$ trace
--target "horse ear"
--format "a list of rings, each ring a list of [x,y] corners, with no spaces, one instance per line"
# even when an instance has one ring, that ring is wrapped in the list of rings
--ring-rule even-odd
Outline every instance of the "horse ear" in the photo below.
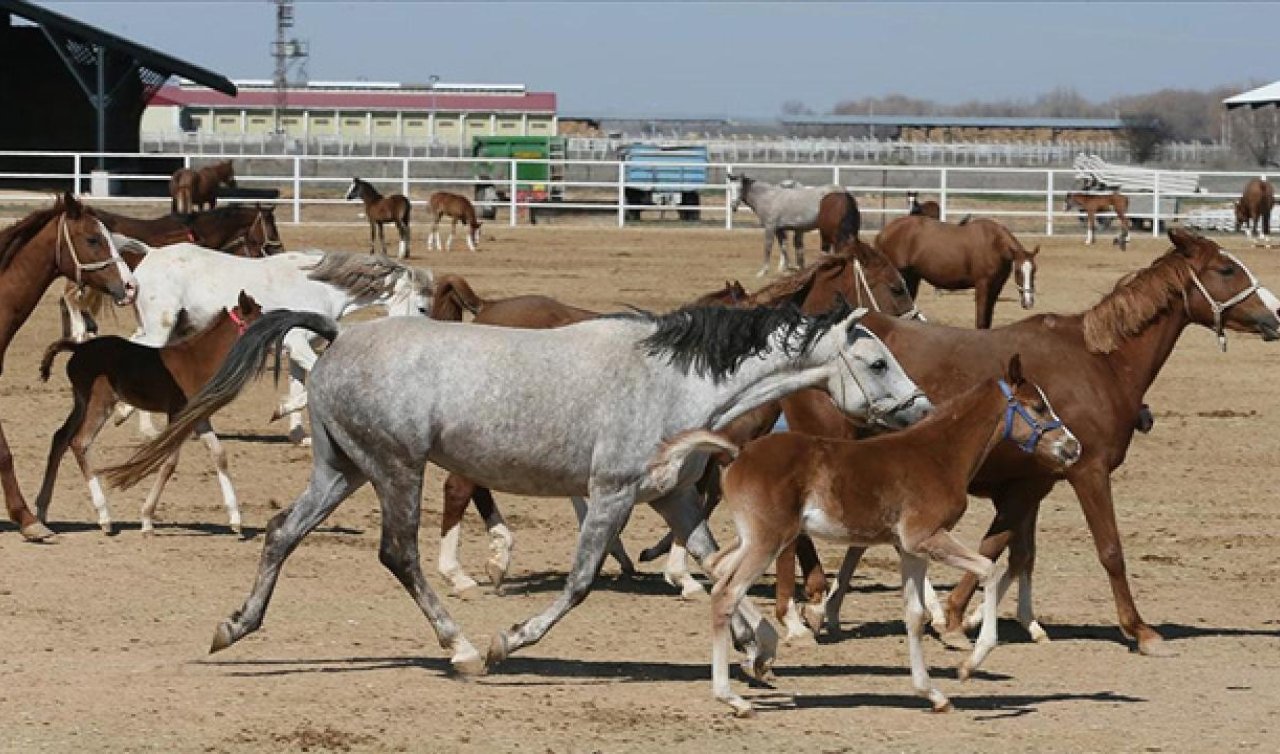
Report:
[[[64,191],[62,198],[62,205],[69,218],[74,220],[79,218],[82,210],[82,206],[73,193],[69,191]]]
[[[1021,361],[1019,353],[1015,353],[1011,357],[1007,367],[1006,376],[1006,381],[1012,386],[1017,386],[1022,384],[1024,380]]]
[[[1039,245],[1038,243],[1030,253],[1030,256],[1033,257],[1037,256],[1041,249],[1040,243]]]
[[[1185,228],[1179,226],[1168,229],[1167,235],[1177,251],[1184,256],[1191,256],[1194,250],[1198,236]]]

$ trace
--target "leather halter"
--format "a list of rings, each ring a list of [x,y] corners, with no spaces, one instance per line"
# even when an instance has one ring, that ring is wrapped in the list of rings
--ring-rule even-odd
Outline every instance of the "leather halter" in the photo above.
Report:
[[[96,272],[122,261],[108,239],[110,253],[109,257],[103,260],[87,263],[83,263],[80,259],[69,231],[65,212],[59,216],[59,224],[55,250],[55,264],[60,264],[62,249],[65,245],[69,256],[75,267],[74,281],[78,285],[83,286],[82,273],[87,272]]]
[[[219,248],[220,251],[230,251],[239,247],[248,245],[250,235],[255,228],[260,228],[262,240],[259,245],[263,257],[270,256],[269,249],[282,249],[284,245],[278,238],[272,239],[268,237],[262,211],[259,211],[250,227],[245,231],[233,237]]]
[[[1223,314],[1230,308],[1242,302],[1255,293],[1262,286],[1257,278],[1242,261],[1226,250],[1219,250],[1219,254],[1226,257],[1240,267],[1245,273],[1249,280],[1249,285],[1225,301],[1219,302],[1212,297],[1198,276],[1194,267],[1188,263],[1189,272],[1192,282],[1206,300],[1211,309],[1214,319],[1213,329],[1218,339],[1220,348],[1224,353],[1227,349],[1227,340],[1222,321]],[[1184,288],[1183,293],[1184,309],[1190,319],[1189,299]]]
[[[1006,400],[1006,407],[1003,422],[1002,440],[1013,440],[1014,423],[1016,418],[1021,418],[1028,426],[1031,431],[1031,436],[1024,442],[1014,442],[1025,453],[1033,453],[1043,435],[1052,430],[1062,428],[1065,424],[1056,416],[1051,420],[1043,423],[1036,417],[1021,403],[1017,399],[1011,387],[1005,380],[1000,379],[998,385]]]

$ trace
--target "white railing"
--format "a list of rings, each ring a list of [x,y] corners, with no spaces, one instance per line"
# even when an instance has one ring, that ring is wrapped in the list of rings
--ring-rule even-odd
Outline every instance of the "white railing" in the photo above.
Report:
[[[109,187],[107,195],[96,196],[94,202],[154,205],[157,211],[168,210],[167,176],[140,170],[146,162],[161,159],[190,166],[227,158],[235,160],[239,186],[280,192],[277,198],[263,200],[288,211],[279,220],[292,223],[360,225],[359,204],[342,199],[353,175],[359,175],[386,190],[413,196],[415,205],[424,206],[426,193],[446,188],[472,194],[476,185],[492,184],[506,195],[498,201],[476,201],[478,206],[504,212],[509,226],[520,224],[522,214],[536,213],[561,225],[612,219],[619,228],[636,221],[627,214],[636,210],[679,210],[727,228],[755,219],[745,206],[732,213],[726,206],[730,171],[773,182],[790,179],[809,185],[839,184],[856,195],[868,229],[906,212],[905,195],[910,190],[937,198],[945,220],[971,214],[999,218],[1021,232],[1054,234],[1056,221],[1078,216],[1062,209],[1064,194],[1073,189],[1074,170],[997,167],[949,167],[844,164],[832,165],[720,162],[707,163],[708,183],[672,185],[663,189],[698,193],[699,205],[658,207],[626,202],[627,188],[641,188],[626,182],[626,166],[648,163],[589,160],[513,160],[460,157],[386,157],[190,155],[0,152],[0,187],[25,181],[89,193],[90,187]],[[1165,181],[1185,187],[1175,192],[1161,189],[1160,176],[1185,175],[1157,170],[1151,194],[1131,194],[1131,217],[1149,222],[1154,236],[1163,225],[1209,208],[1228,208],[1246,181],[1258,172],[1198,172],[1199,188],[1186,191],[1184,181]],[[47,202],[47,194],[7,192],[0,188],[0,212],[12,218],[15,208]],[[517,178],[526,167],[550,165],[561,178],[546,181]],[[133,171],[91,175],[91,166],[101,160],[134,163]],[[8,170],[5,166],[36,161],[46,163],[39,171]],[[534,189],[563,197],[563,201],[536,201],[529,192]],[[494,169],[497,176],[480,177],[485,169]]]

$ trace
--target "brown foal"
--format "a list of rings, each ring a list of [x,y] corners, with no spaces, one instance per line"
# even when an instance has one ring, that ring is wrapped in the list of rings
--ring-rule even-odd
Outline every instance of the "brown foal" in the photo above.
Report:
[[[172,175],[169,187],[171,198],[171,212],[175,214],[188,214],[206,208],[212,210],[217,204],[219,184],[235,189],[236,185],[233,164],[229,159],[218,163],[197,169],[183,168],[176,170]]]
[[[463,195],[438,190],[429,198],[429,209],[433,216],[433,225],[428,241],[428,250],[435,248],[441,250],[451,249],[457,225],[461,221],[466,228],[466,241],[471,251],[478,251],[479,231],[482,223],[478,221],[475,209],[471,201]],[[444,217],[451,218],[450,235],[446,244],[442,245],[439,234],[439,224]]]
[[[712,593],[713,693],[741,716],[753,715],[752,705],[731,691],[728,678],[729,622],[742,599],[775,558],[801,533],[850,545],[892,544],[900,553],[912,681],[917,694],[929,700],[935,712],[950,709],[950,701],[930,682],[921,641],[925,616],[924,583],[929,558],[976,575],[984,589],[984,623],[974,651],[959,668],[960,679],[967,679],[996,644],[998,596],[1009,584],[1005,568],[964,545],[950,533],[967,508],[966,487],[993,447],[1005,441],[1053,469],[1070,466],[1080,455],[1080,444],[1057,417],[1040,387],[1023,379],[1018,355],[1011,357],[1003,380],[984,380],[939,408],[933,416],[901,432],[860,441],[826,439],[792,432],[767,435],[740,450],[720,433],[698,430],[678,435],[663,446],[652,465],[655,479],[676,477],[690,453],[709,450],[737,457],[722,474],[723,494],[732,508],[739,542],[717,554],[707,565],[716,580]],[[768,668],[756,666],[749,671],[760,677]]]
[[[1086,214],[1086,245],[1092,245],[1095,239],[1096,217],[1099,212],[1114,212],[1120,225],[1120,231],[1112,244],[1119,246],[1122,251],[1126,250],[1131,225],[1127,215],[1129,204],[1128,198],[1116,190],[1109,194],[1101,194],[1076,192],[1068,193],[1065,198],[1064,211],[1070,211],[1074,206]]]
[[[219,368],[234,343],[246,327],[261,316],[261,308],[254,299],[241,290],[237,306],[221,312],[206,329],[184,340],[158,348],[147,347],[116,336],[99,337],[82,343],[64,338],[49,345],[39,368],[42,381],[49,379],[54,358],[63,351],[73,352],[65,370],[73,388],[74,404],[69,415],[52,440],[42,485],[37,498],[37,517],[46,522],[60,461],[70,447],[86,479],[101,529],[109,535],[114,530],[104,493],[89,458],[90,447],[107,420],[117,400],[123,400],[141,410],[167,413],[171,419]],[[233,532],[240,533],[241,519],[233,487],[228,476],[226,455],[207,419],[198,426],[195,433],[207,444],[214,461]],[[164,463],[142,508],[141,521],[143,534],[153,531],[153,516],[160,496],[179,459],[176,452]]]
[[[381,253],[386,256],[384,225],[389,222],[394,224],[398,231],[400,238],[398,253],[398,259],[408,258],[411,232],[410,227],[411,202],[404,194],[381,195],[370,183],[354,176],[345,197],[346,201],[357,197],[363,202],[365,214],[370,230],[370,253],[374,252],[375,240],[380,244]]]

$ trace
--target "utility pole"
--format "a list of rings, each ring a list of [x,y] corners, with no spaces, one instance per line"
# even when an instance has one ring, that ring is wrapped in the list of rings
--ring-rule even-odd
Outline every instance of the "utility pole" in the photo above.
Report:
[[[286,38],[287,33],[294,27],[294,0],[271,0],[276,7],[276,34],[271,50],[274,61],[274,133],[283,134],[282,114],[288,107],[289,70],[296,65],[303,67],[309,55],[307,42],[296,38]]]

